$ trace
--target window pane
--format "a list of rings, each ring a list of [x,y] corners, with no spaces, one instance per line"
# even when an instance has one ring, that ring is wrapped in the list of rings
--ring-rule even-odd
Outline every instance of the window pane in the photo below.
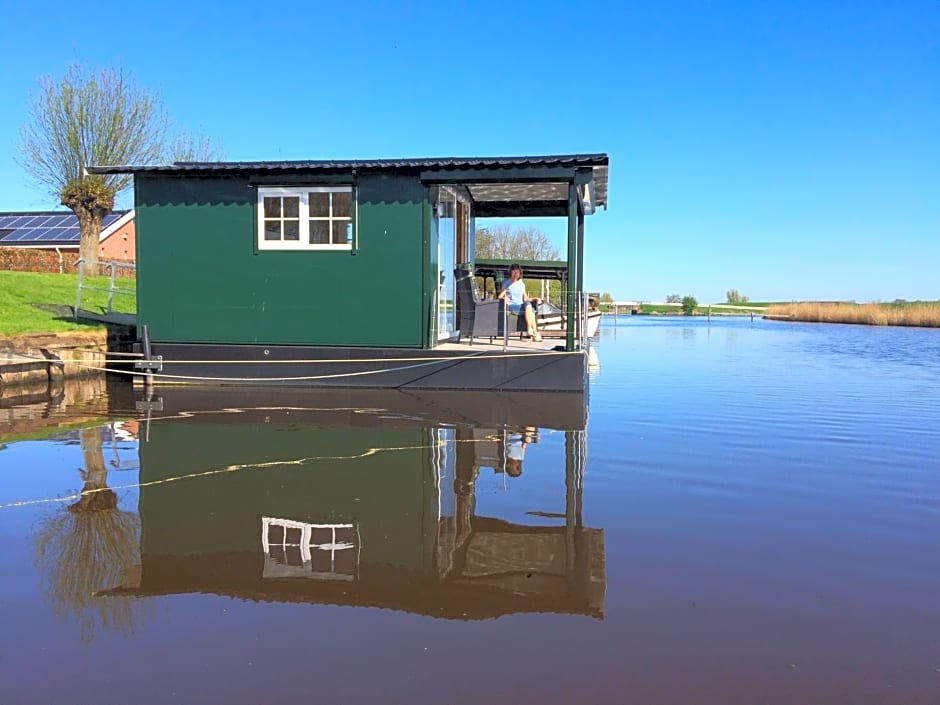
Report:
[[[317,221],[311,220],[309,223],[310,229],[309,240],[310,244],[329,244],[329,220]]]
[[[311,534],[311,545],[324,545],[333,543],[333,531],[331,528],[323,527],[317,527],[312,529]]]
[[[295,218],[299,218],[299,207],[300,197],[283,197],[283,213],[284,217]]]
[[[328,573],[332,572],[332,551],[320,549],[316,549],[311,552],[312,571],[320,573]]]
[[[329,217],[329,193],[313,192],[308,193],[309,201],[309,213],[310,217]]]
[[[276,524],[270,524],[268,528],[268,540],[270,544],[280,544],[283,542],[284,534],[284,527]]]
[[[349,244],[351,233],[347,232],[350,221],[344,220],[334,220],[332,223],[332,244]]]
[[[299,241],[299,220],[284,220],[284,240],[295,241]]]
[[[263,201],[264,205],[264,217],[269,218],[280,217],[281,213],[281,201],[280,197],[264,197]]]
[[[335,530],[335,537],[336,543],[341,543],[354,544],[356,539],[355,527],[349,526],[347,527],[337,527]]]
[[[268,241],[281,239],[281,232],[280,221],[276,220],[266,220],[264,227],[264,239]]]
[[[354,576],[356,571],[357,552],[354,548],[335,551],[333,559],[333,572],[340,574],[344,574]]]
[[[332,203],[333,209],[332,213],[333,217],[350,217],[351,199],[351,192],[336,192],[332,194]]]
[[[287,565],[300,567],[304,565],[301,551],[299,546],[292,546],[288,545],[285,556]]]

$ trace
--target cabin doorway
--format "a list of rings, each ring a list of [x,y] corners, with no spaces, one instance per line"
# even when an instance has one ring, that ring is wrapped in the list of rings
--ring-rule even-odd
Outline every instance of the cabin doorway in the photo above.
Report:
[[[434,219],[437,236],[438,286],[436,299],[437,331],[438,341],[454,337],[457,333],[457,309],[456,280],[453,272],[458,262],[467,262],[469,257],[471,214],[470,200],[460,187],[439,186],[436,190]]]

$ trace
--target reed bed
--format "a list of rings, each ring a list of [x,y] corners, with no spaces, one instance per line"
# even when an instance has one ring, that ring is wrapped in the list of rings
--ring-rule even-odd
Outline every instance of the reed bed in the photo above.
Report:
[[[858,304],[854,303],[802,302],[804,303],[777,304],[769,306],[764,313],[767,318],[781,318],[796,321],[863,324],[870,325],[910,326],[923,327],[940,327],[940,302],[884,303],[874,303]]]

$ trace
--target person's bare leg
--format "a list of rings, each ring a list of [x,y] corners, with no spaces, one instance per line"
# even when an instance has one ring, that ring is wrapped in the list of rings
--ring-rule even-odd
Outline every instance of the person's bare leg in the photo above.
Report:
[[[536,341],[541,341],[541,336],[539,332],[538,333],[536,318],[534,310],[530,304],[525,307],[525,318],[529,335]]]

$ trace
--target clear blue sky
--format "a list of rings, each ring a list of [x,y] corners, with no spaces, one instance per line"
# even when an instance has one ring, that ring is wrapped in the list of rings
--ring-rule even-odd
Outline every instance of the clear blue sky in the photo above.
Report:
[[[721,301],[732,286],[753,300],[940,298],[940,0],[743,2],[708,1],[617,3],[488,2],[464,3],[290,2],[28,3],[3,0],[0,44],[3,60],[0,124],[0,210],[52,208],[57,202],[30,183],[15,159],[19,128],[26,118],[29,93],[42,74],[60,74],[76,60],[92,68],[120,66],[161,96],[177,125],[218,138],[230,160],[500,155],[608,152],[611,160],[609,209],[587,219],[586,280],[590,290],[609,291],[617,298],[663,299],[668,293],[693,294],[701,301]],[[564,222],[539,222],[563,251]]]

